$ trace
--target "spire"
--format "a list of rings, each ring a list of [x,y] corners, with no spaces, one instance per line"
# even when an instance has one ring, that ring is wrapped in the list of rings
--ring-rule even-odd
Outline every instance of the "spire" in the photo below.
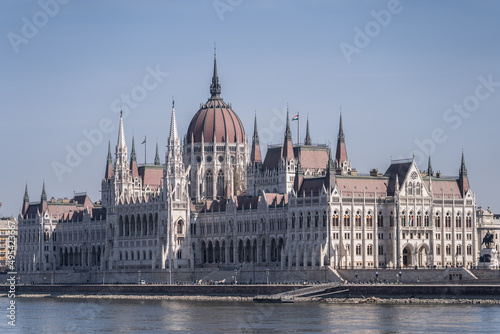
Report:
[[[130,167],[132,179],[133,179],[139,176],[135,148],[135,140],[133,135],[132,142],[132,147],[130,163]]]
[[[307,116],[306,130],[305,145],[312,145],[312,143],[310,135],[309,126],[309,121]]]
[[[304,178],[304,175],[302,167],[301,168],[300,157],[297,162],[296,172],[295,174],[294,183],[293,188],[294,186],[294,191],[296,192],[297,196],[299,196],[299,192]]]
[[[107,164],[112,165],[113,162],[111,152],[110,139],[108,142],[108,151],[107,160]]]
[[[26,182],[25,188],[24,201],[25,203],[29,203],[29,198],[27,184]]]
[[[339,127],[338,140],[342,142],[345,142],[345,138],[343,130],[342,117],[342,112],[340,112],[340,118]]]
[[[329,151],[329,155],[327,167],[326,172],[326,187],[328,192],[334,187],[335,181],[335,167],[332,158],[331,148]]]
[[[108,150],[106,167],[105,174],[105,179],[108,180],[112,178],[113,174],[113,161],[111,153],[110,139],[108,142]]]
[[[214,67],[212,81],[210,88],[211,99],[220,99],[221,88],[217,72],[216,55],[216,49],[214,44]]]
[[[458,181],[462,196],[466,195],[465,194],[470,188],[469,182],[467,174],[467,170],[465,164],[464,152],[462,149],[461,167],[459,173],[459,179]]]
[[[283,158],[288,161],[294,158],[293,147],[291,132],[290,130],[289,115],[288,106],[287,108],[286,131],[285,132],[283,148],[282,155],[283,153]]]
[[[120,120],[119,127],[118,140],[117,147],[118,147],[122,148],[126,146],[125,139],[124,131],[123,126],[122,112],[120,112]]]
[[[461,165],[459,175],[462,176],[467,176],[467,170],[465,165],[464,152],[462,148],[462,150]]]
[[[133,135],[132,142],[131,159],[131,163],[137,160],[136,157],[135,146],[135,142],[134,137]]]
[[[257,119],[255,114],[254,125],[254,131],[252,144],[251,157],[251,162],[254,163],[261,163],[262,161],[258,134],[257,129]]]
[[[342,113],[340,113],[339,131],[338,135],[336,152],[335,163],[336,169],[342,173],[347,173],[351,171],[351,166],[348,160],[344,134],[343,129],[342,117]]]
[[[428,163],[428,167],[427,174],[429,176],[433,176],[433,172],[431,164],[431,157],[429,153]]]
[[[175,109],[174,105],[175,101],[173,100],[172,99],[172,104],[171,121],[170,128],[169,141],[169,145],[173,145],[179,139],[178,134],[176,120],[175,113]]]
[[[158,147],[158,142],[156,142],[156,154],[155,156],[154,165],[160,165],[160,161]]]
[[[41,198],[42,203],[43,201],[47,201],[47,197],[45,189],[45,182],[43,181],[42,193]]]
[[[27,184],[26,182],[25,188],[24,201],[23,200],[22,212],[23,216],[28,211],[29,205],[29,198]]]

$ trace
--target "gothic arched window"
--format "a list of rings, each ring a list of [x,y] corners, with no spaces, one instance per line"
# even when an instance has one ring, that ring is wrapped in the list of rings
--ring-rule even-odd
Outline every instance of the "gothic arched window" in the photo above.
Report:
[[[208,170],[206,173],[205,178],[206,196],[210,198],[211,197],[213,197],[213,174],[211,170]]]
[[[224,194],[224,173],[221,169],[218,173],[217,180],[217,195],[218,197],[222,197]]]

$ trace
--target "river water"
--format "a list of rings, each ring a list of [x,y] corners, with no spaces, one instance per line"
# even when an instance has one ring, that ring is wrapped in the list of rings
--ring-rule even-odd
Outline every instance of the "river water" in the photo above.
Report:
[[[16,298],[16,327],[9,326],[7,316],[8,298],[0,298],[0,307],[5,315],[0,323],[0,333],[135,333],[140,332],[163,333],[349,333],[434,333],[438,332],[449,333],[463,332],[468,333],[500,332],[500,305],[400,305],[354,304],[303,303],[287,304],[255,304],[251,302],[170,301],[150,300],[57,299],[49,298]]]

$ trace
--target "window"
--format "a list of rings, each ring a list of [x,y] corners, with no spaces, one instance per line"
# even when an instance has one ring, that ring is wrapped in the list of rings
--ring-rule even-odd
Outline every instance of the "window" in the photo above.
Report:
[[[356,255],[361,255],[361,245],[357,244],[359,245],[356,245]]]
[[[426,212],[424,218],[424,223],[425,227],[430,227],[430,223],[429,219],[428,212]]]
[[[452,246],[448,245],[446,247],[446,255],[449,255],[447,256],[451,255],[451,247]]]
[[[179,220],[177,224],[177,234],[183,234],[183,221],[181,220]]]
[[[373,226],[373,220],[372,215],[368,215],[366,218],[366,224],[368,228],[372,228]]]
[[[456,220],[455,218],[456,228],[461,228],[462,226],[460,213],[457,213]]]
[[[470,213],[468,213],[466,219],[466,228],[472,228],[472,220],[470,216]]]
[[[390,227],[393,227],[394,225],[394,217],[393,212],[391,212],[390,217]]]
[[[337,212],[335,212],[332,218],[332,226],[335,227],[339,227],[339,218],[337,214],[335,213]]]
[[[217,196],[219,197],[223,197],[224,195],[224,172],[221,170],[219,170],[217,177]]]
[[[469,245],[467,247],[467,255],[472,255],[472,247],[473,246]]]
[[[439,213],[437,213],[435,219],[434,218],[435,222],[435,226],[436,228],[440,228],[440,218]]]
[[[373,247],[372,245],[368,245],[367,250],[367,255],[373,255]]]
[[[381,210],[378,215],[377,224],[377,225],[379,228],[383,228],[383,216]]]
[[[210,198],[211,197],[213,197],[213,174],[211,170],[208,170],[206,173],[205,178],[206,196]]]
[[[379,245],[378,248],[378,253],[379,255],[383,255],[384,254],[383,245]]]
[[[358,212],[355,217],[355,227],[357,228],[361,228],[361,216],[359,214],[359,212]]]
[[[436,248],[436,253],[438,256],[441,255],[441,250],[440,245],[437,245]]]
[[[445,228],[451,228],[451,218],[449,213],[447,213],[445,219]]]
[[[346,214],[344,216],[344,227],[350,227],[350,217],[347,211],[346,210]]]
[[[457,245],[456,250],[456,255],[462,255],[462,250],[461,245]]]

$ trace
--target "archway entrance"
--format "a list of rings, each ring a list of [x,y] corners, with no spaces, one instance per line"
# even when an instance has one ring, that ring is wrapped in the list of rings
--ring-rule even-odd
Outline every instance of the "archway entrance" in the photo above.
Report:
[[[411,250],[407,247],[406,246],[403,250],[403,265],[404,267],[408,267],[412,265],[411,260]]]
[[[421,267],[426,267],[427,265],[427,249],[424,247],[422,247],[419,252],[418,255],[418,265]]]

